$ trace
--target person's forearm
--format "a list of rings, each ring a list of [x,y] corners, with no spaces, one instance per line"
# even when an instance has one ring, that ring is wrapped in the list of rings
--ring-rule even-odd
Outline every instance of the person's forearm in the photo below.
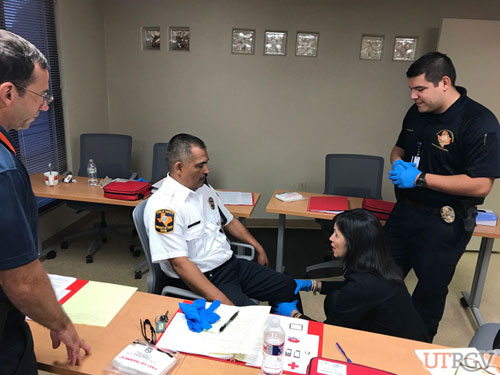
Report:
[[[14,269],[8,270],[0,271],[0,283],[5,293],[14,306],[35,321],[41,324],[51,330],[58,332],[65,330],[72,323],[64,312],[56,298],[48,277],[38,259],[28,264]]]
[[[450,194],[462,196],[483,197],[487,196],[493,186],[494,179],[485,177],[477,178],[472,178],[464,174],[459,175],[445,176],[427,173],[425,178],[427,184],[427,188],[438,191]]]
[[[184,282],[185,284],[189,286],[191,290],[205,298],[208,301],[220,300],[222,304],[233,305],[232,301],[221,291],[216,286],[210,282],[197,266],[186,257],[176,258],[170,260],[171,263],[174,270]]]
[[[395,162],[394,161],[404,158],[405,152],[403,148],[396,146],[395,145],[391,152],[390,156],[390,160],[391,164]]]

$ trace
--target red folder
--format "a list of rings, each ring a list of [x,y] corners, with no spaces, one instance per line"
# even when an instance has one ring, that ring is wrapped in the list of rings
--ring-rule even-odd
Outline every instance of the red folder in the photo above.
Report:
[[[348,199],[344,196],[311,196],[309,202],[308,207],[308,211],[315,212],[338,213],[349,209]]]
[[[318,357],[314,357],[310,362],[308,366],[306,375],[328,375],[333,373],[338,374],[342,373],[348,375],[395,375],[392,373],[366,366],[353,363],[349,363],[341,361]],[[338,372],[333,372],[336,370]]]

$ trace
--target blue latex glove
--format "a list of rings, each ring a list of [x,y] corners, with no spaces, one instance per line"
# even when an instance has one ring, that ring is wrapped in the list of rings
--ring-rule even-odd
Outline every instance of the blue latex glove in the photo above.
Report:
[[[416,164],[414,163],[403,162],[398,166],[394,169],[389,172],[389,179],[397,186],[404,189],[411,188],[415,188],[415,180],[417,176],[422,172],[416,168]]]
[[[291,316],[292,312],[296,309],[298,312],[297,306],[298,300],[295,300],[291,302],[282,302],[278,304],[277,305],[277,306],[273,308],[273,312],[280,315],[287,316]]]
[[[400,170],[405,168],[406,164],[410,164],[409,163],[404,161],[400,159],[399,159],[392,163],[392,166],[391,171],[395,171]]]
[[[311,290],[312,282],[311,280],[295,279],[296,285],[297,285],[295,289],[294,294],[298,294],[300,290],[305,291],[309,291]]]
[[[145,182],[149,182],[145,180],[141,177],[136,180],[136,181]]]
[[[178,303],[181,310],[185,315],[189,329],[195,332],[200,332],[205,329],[207,330],[211,328],[213,323],[220,319],[220,316],[213,311],[220,306],[220,301],[216,300],[211,305],[208,309],[205,309],[205,305],[206,303],[204,299],[197,299],[192,304],[182,303]]]

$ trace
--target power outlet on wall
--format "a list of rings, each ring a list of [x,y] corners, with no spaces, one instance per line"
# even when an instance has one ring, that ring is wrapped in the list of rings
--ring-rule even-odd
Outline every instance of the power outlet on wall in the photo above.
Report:
[[[300,192],[307,192],[307,181],[299,181],[297,185],[299,193]]]

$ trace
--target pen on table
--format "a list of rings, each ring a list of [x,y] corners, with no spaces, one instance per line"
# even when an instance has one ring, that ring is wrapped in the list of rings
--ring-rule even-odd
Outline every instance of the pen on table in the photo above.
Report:
[[[345,358],[346,359],[348,363],[352,363],[351,359],[349,357],[348,358],[346,354],[338,342],[336,344],[338,348]]]
[[[239,312],[239,311],[240,310],[236,311],[224,325],[220,327],[220,328],[219,332],[223,332],[226,327],[236,318]]]

